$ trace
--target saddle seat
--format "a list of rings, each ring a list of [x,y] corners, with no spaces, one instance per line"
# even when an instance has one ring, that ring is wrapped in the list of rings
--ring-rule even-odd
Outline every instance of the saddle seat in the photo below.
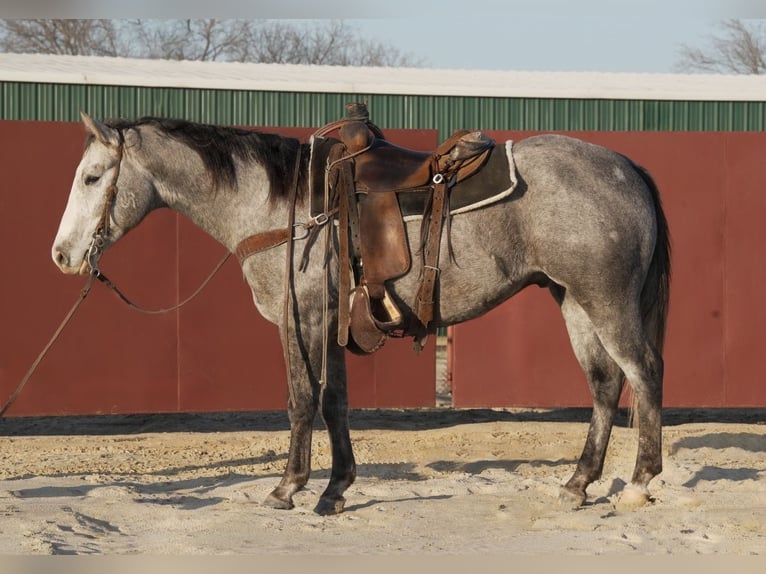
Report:
[[[358,104],[347,108],[355,114],[337,125],[340,143],[335,146],[330,164],[338,166],[339,225],[341,229],[340,250],[340,301],[349,290],[347,269],[352,270],[356,280],[350,310],[342,304],[339,309],[339,344],[347,346],[349,330],[358,352],[372,353],[381,347],[388,336],[415,335],[415,350],[422,349],[434,314],[439,246],[444,218],[449,219],[447,194],[452,186],[474,174],[483,166],[494,146],[494,141],[481,132],[458,131],[431,152],[415,151],[392,144],[384,139],[380,130],[369,121],[365,106]],[[421,244],[422,270],[418,292],[412,305],[412,317],[408,324],[386,288],[386,282],[410,272],[411,258],[399,197],[410,192],[424,192],[428,197],[422,216]]]
[[[357,192],[397,192],[420,191],[430,186],[434,175],[439,174],[455,176],[456,180],[449,182],[449,186],[468,177],[481,167],[481,162],[469,162],[470,159],[477,158],[494,145],[493,141],[480,131],[461,130],[438,146],[433,152],[418,151],[398,146],[374,135],[362,121],[352,121],[339,128],[339,137],[350,153],[360,153],[354,159],[354,176]]]

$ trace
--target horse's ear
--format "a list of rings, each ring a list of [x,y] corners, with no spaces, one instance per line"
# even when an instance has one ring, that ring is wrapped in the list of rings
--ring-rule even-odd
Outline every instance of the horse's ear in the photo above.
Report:
[[[117,131],[101,122],[92,118],[85,112],[81,111],[80,114],[82,121],[89,133],[94,136],[97,140],[106,145],[116,145],[119,143],[119,139]]]

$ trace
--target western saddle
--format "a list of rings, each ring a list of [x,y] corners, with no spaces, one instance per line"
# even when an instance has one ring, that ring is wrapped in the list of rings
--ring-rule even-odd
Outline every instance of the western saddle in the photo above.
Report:
[[[396,146],[385,140],[380,129],[371,122],[365,103],[349,103],[345,117],[322,128],[314,134],[313,144],[323,140],[330,145],[325,171],[323,213],[337,209],[339,230],[339,306],[338,343],[357,353],[368,354],[377,351],[388,337],[414,336],[415,351],[421,350],[432,327],[440,247],[443,227],[449,228],[449,192],[453,186],[478,172],[485,163],[495,143],[481,132],[459,131],[431,152],[416,151]],[[427,194],[421,229],[422,272],[412,307],[412,317],[406,320],[386,288],[386,282],[404,275],[410,270],[411,261],[406,232],[398,194],[416,192]],[[323,137],[337,129],[338,141]]]

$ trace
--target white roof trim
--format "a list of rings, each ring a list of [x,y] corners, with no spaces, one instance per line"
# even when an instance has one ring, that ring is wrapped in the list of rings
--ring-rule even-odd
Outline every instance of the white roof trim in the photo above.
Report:
[[[292,92],[507,97],[715,101],[766,101],[766,75],[670,74],[582,72],[549,72],[324,66],[180,61],[47,55],[0,54],[0,81],[16,82],[219,89]]]

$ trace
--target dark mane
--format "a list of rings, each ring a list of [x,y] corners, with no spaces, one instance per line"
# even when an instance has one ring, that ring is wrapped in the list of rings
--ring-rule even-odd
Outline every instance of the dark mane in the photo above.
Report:
[[[237,176],[235,158],[243,160],[253,160],[261,164],[266,171],[270,186],[271,199],[286,197],[292,184],[295,156],[300,146],[297,139],[238,128],[203,124],[177,119],[150,117],[144,117],[135,121],[117,120],[106,122],[111,127],[121,130],[145,126],[153,126],[170,137],[186,145],[197,152],[212,177],[215,189],[227,185],[233,189],[237,189]]]

